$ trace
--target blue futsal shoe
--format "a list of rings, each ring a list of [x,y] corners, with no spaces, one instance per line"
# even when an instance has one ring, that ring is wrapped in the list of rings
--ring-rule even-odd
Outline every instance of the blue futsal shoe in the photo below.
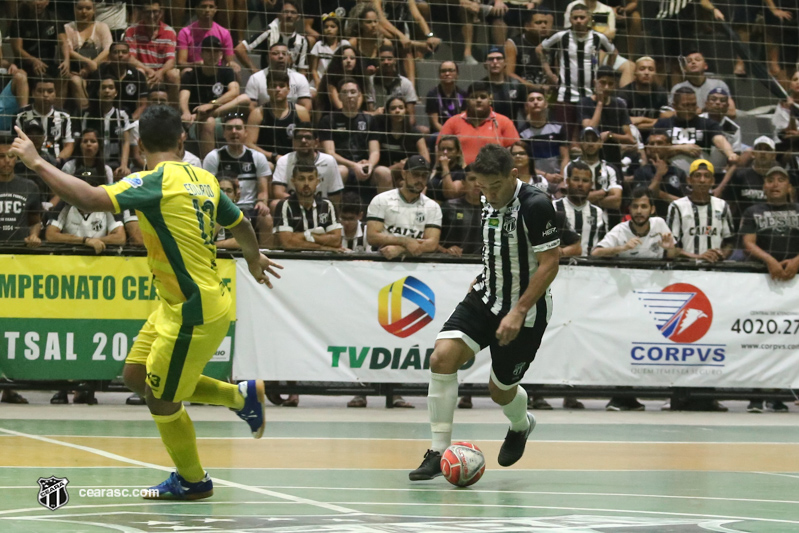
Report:
[[[244,407],[240,410],[234,412],[249,425],[254,438],[258,439],[262,437],[265,427],[265,388],[263,380],[247,380],[249,381],[239,383],[238,388],[245,400]]]
[[[149,489],[149,493],[143,496],[146,499],[169,500],[196,500],[208,498],[213,495],[213,484],[211,479],[206,472],[204,479],[195,483],[191,483],[187,481],[181,476],[177,472],[173,472],[164,482]]]

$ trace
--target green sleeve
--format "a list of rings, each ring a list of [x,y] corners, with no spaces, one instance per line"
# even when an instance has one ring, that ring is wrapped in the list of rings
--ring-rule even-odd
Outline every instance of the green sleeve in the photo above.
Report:
[[[244,216],[241,210],[223,193],[220,194],[220,200],[217,209],[217,222],[226,228],[230,228],[236,226],[243,220]]]
[[[143,175],[139,173],[133,174],[111,185],[103,185],[114,205],[115,213],[119,213],[125,209],[136,210],[159,204],[162,198],[162,185],[163,171],[157,171],[152,173]]]

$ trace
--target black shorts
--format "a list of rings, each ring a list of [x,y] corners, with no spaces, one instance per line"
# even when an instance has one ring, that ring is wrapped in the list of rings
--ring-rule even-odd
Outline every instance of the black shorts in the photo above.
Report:
[[[543,296],[537,304],[536,320],[533,327],[523,327],[516,338],[508,345],[500,346],[496,336],[496,332],[503,317],[493,314],[476,292],[472,291],[458,305],[443,326],[438,338],[460,338],[473,349],[480,347],[476,352],[490,346],[492,363],[491,370],[493,381],[501,388],[511,388],[521,380],[535,357],[547,326],[546,315],[546,306]]]

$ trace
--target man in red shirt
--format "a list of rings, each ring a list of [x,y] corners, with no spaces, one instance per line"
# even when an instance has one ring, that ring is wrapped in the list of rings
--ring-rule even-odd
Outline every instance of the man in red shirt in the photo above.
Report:
[[[492,110],[492,90],[490,84],[484,81],[478,81],[469,86],[466,104],[466,111],[452,117],[446,121],[438,137],[440,139],[448,135],[456,135],[460,141],[465,165],[474,161],[481,147],[490,144],[499,144],[505,147],[509,147],[521,139],[511,119]]]
[[[177,38],[175,30],[161,21],[162,13],[160,0],[144,0],[139,11],[141,17],[138,23],[128,28],[125,34],[125,40],[130,48],[130,63],[145,74],[150,87],[160,84],[166,84],[169,90],[170,103],[176,103],[178,99],[180,83],[179,71],[175,68],[176,62],[176,46]]]

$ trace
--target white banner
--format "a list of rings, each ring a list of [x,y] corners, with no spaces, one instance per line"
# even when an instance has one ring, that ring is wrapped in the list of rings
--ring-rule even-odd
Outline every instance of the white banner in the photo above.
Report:
[[[737,387],[799,388],[799,296],[796,279],[788,283],[773,283],[766,274],[648,270],[562,266],[553,286],[554,313],[535,361],[525,377],[524,383],[623,386]],[[347,261],[285,260],[282,280],[276,280],[271,291],[253,281],[243,260],[238,260],[236,351],[233,370],[236,379],[256,377],[277,380],[407,383],[426,383],[429,378],[429,359],[438,332],[479,271],[480,265]],[[487,383],[491,358],[486,349],[458,375],[463,382]]]

